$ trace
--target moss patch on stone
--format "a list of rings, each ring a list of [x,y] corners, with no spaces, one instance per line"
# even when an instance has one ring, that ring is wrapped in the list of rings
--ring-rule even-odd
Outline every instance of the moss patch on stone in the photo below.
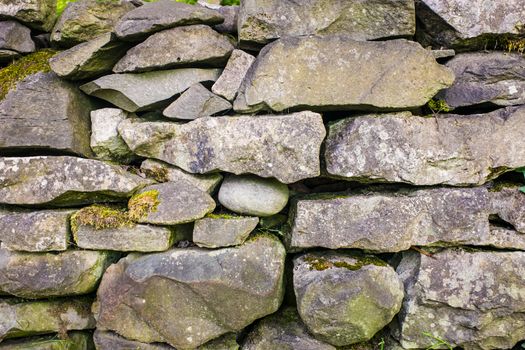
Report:
[[[71,216],[71,229],[73,233],[76,233],[81,225],[91,226],[97,230],[112,228],[118,228],[126,226],[133,226],[134,224],[130,218],[126,210],[122,208],[111,207],[96,204],[82,209]]]
[[[207,214],[205,218],[216,219],[240,219],[244,218],[243,216],[235,215],[224,213],[210,213],[212,214]]]
[[[129,212],[128,213],[130,219],[134,221],[138,221],[148,216],[149,213],[156,211],[160,202],[158,198],[159,194],[159,190],[149,190],[135,195],[129,200],[128,205]]]
[[[331,268],[344,268],[349,270],[354,271],[358,270],[367,265],[387,266],[387,263],[375,257],[369,256],[349,256],[355,260],[354,264],[343,261],[331,261],[322,257],[314,256],[307,256],[304,260],[309,264],[310,270],[314,270],[321,271]]]
[[[168,169],[161,167],[155,167],[151,169],[143,169],[142,172],[148,177],[153,179],[158,182],[165,182],[169,181],[169,174]]]

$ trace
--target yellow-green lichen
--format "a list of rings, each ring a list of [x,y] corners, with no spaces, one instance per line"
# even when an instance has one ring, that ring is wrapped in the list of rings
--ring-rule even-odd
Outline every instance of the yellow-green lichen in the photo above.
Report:
[[[303,259],[310,265],[310,270],[314,270],[321,271],[331,268],[343,268],[354,271],[360,269],[364,266],[369,265],[383,266],[387,266],[387,263],[386,263],[380,259],[371,256],[353,257],[356,261],[354,263],[350,263],[345,261],[333,261],[326,259],[322,257],[314,256],[307,256]]]
[[[206,215],[206,218],[215,219],[241,219],[245,217],[241,216],[224,213],[211,213]]]
[[[146,176],[155,180],[158,182],[165,182],[169,181],[169,173],[168,169],[161,167],[154,167],[150,169],[142,169],[142,171]]]
[[[130,219],[134,221],[138,221],[147,217],[149,213],[156,211],[160,202],[158,198],[160,192],[156,190],[149,190],[135,195],[129,200],[128,205],[129,212],[128,213]]]
[[[98,230],[112,228],[118,228],[126,226],[133,226],[133,223],[125,209],[95,204],[91,206],[83,208],[71,216],[71,231],[75,234],[80,226],[90,226]]]

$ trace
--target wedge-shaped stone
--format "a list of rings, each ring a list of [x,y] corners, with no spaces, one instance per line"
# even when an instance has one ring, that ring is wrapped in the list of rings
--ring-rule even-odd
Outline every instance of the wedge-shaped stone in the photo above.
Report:
[[[238,91],[245,76],[255,60],[255,57],[241,50],[234,50],[231,55],[224,70],[219,78],[212,87],[212,92],[223,97],[229,101],[233,101],[237,95]]]
[[[46,298],[62,296],[86,294],[94,291],[107,266],[113,262],[113,256],[106,252],[77,250],[70,250],[56,254],[48,253],[31,253],[13,252],[0,247],[0,292],[23,298],[32,299]]]
[[[274,177],[284,183],[290,183],[319,175],[319,150],[325,135],[325,129],[320,115],[312,112],[304,112],[287,115],[277,116],[208,117],[198,119],[186,124],[163,122],[151,122],[127,119],[119,125],[119,132],[132,151],[141,156],[159,159],[179,167],[191,173],[205,173],[219,170],[237,174],[251,173],[264,177]]]
[[[283,295],[283,280],[285,251],[278,239],[267,236],[256,236],[240,247],[211,250],[196,248],[174,249],[167,252],[140,256],[128,256],[109,268],[105,274],[98,290],[98,300],[94,308],[98,330],[112,330],[129,339],[148,343],[155,342],[166,342],[177,348],[194,348],[225,333],[240,330],[259,318],[274,312],[279,308]]]
[[[9,340],[0,343],[0,350],[93,350],[94,346],[92,336],[89,332],[67,332],[67,339],[60,339],[56,334],[47,336],[38,336],[26,338]]]
[[[226,36],[222,35],[205,25],[196,25],[173,28],[154,34],[141,43],[129,50],[123,58],[117,63],[113,69],[115,73],[132,72],[140,72],[158,69],[164,69],[183,66],[208,66],[219,67],[224,66],[234,48],[232,44]]]
[[[22,53],[27,53],[35,51],[35,44],[31,38],[31,33],[30,29],[23,25],[15,21],[0,21],[0,49],[11,50]]]
[[[18,149],[37,149],[43,151],[52,150],[73,153],[90,157],[92,153],[89,147],[90,128],[89,113],[93,106],[90,100],[72,84],[60,79],[53,73],[37,73],[28,77],[18,84],[15,89],[10,91],[0,105],[0,122],[2,126],[0,130],[0,152]]]
[[[80,87],[85,93],[105,100],[129,112],[152,110],[167,105],[173,96],[184,91],[194,84],[200,82],[207,82],[214,81],[220,76],[220,69],[209,69],[187,68],[173,70],[150,72],[135,74],[114,74],[105,76],[89,83],[85,84]]]
[[[412,252],[405,253],[397,271],[400,277],[404,280],[406,295],[399,318],[399,330],[401,344],[405,349],[426,348],[434,344],[435,340],[421,332],[421,325],[428,325],[429,333],[446,341],[453,347],[459,347],[467,349],[510,349],[519,341],[523,339],[523,330],[525,326],[525,301],[523,297],[525,290],[525,252],[512,252],[466,251],[458,249],[437,252],[431,257]]]
[[[247,239],[249,235],[256,227],[259,221],[258,217],[249,217],[226,215],[214,215],[212,214],[195,222],[193,232],[193,237],[192,241],[201,247],[210,248],[225,247],[238,245],[243,243]]]
[[[56,18],[56,0],[28,0],[24,1],[4,1],[0,2],[0,18],[13,18],[27,25],[32,28],[43,31],[48,31],[52,28]]]
[[[412,109],[423,105],[440,90],[453,84],[454,76],[449,69],[438,64],[430,51],[423,48],[417,43],[402,39],[380,42],[360,42],[341,36],[313,37],[290,37],[281,39],[265,47],[261,52],[245,78],[233,108],[239,111],[251,111],[261,109],[268,109],[280,112],[291,109],[330,110],[389,110]]]
[[[314,34],[327,35],[343,35],[358,40],[366,40],[414,35],[415,29],[415,11],[414,2],[410,0],[360,0],[356,1],[338,0],[310,0],[298,2],[291,0],[243,0],[241,4],[238,24],[239,38],[243,44],[265,44],[274,39],[287,36],[301,36]]]
[[[334,176],[358,181],[401,182],[416,185],[433,185],[442,184],[458,186],[467,185],[480,185],[508,171],[525,166],[525,139],[518,136],[525,133],[525,108],[509,107],[486,114],[472,115],[439,115],[435,117],[412,116],[409,112],[379,115],[366,115],[354,118],[347,118],[330,125],[326,145],[325,154],[327,173]]]
[[[39,205],[70,206],[91,203],[99,201],[120,201],[130,197],[135,190],[152,182],[127,172],[120,167],[95,160],[71,157],[30,157],[0,158],[0,203],[18,205]]]

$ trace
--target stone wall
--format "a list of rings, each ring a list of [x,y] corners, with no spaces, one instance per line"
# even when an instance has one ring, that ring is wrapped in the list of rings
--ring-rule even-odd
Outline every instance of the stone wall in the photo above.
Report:
[[[0,349],[151,350],[185,349],[230,350],[522,349],[525,339],[525,195],[520,191],[525,167],[525,62],[525,1],[441,0],[242,0],[240,8],[169,1],[77,0],[57,17],[55,0],[0,0],[0,79],[5,96],[0,102]]]

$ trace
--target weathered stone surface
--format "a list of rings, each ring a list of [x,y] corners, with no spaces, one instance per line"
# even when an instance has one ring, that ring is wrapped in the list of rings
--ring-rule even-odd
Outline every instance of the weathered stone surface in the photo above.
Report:
[[[337,346],[343,346],[369,340],[379,331],[390,322],[400,310],[404,294],[403,285],[393,268],[376,258],[347,255],[333,252],[305,254],[294,259],[294,269],[293,282],[295,294],[297,298],[297,307],[302,320],[310,331],[316,338]]]
[[[219,170],[237,174],[251,173],[264,177],[274,177],[285,184],[320,175],[318,151],[325,136],[325,129],[320,115],[312,112],[303,112],[287,115],[275,116],[206,117],[184,124],[161,122],[150,122],[128,119],[119,124],[119,132],[133,152],[142,156],[159,159],[182,168],[190,173],[205,173]]]
[[[87,42],[79,44],[52,57],[49,62],[52,70],[58,75],[64,79],[79,80],[98,77],[103,74],[111,71],[113,67],[124,54],[128,48],[128,45],[114,40],[114,35],[110,33],[105,33]]]
[[[147,3],[134,10],[129,12],[118,21],[115,27],[115,32],[120,39],[127,40],[139,40],[152,33],[173,27],[184,26],[199,24],[217,24],[223,22],[223,16],[216,11],[199,6],[195,6],[179,2],[168,0],[160,0],[155,2]]]
[[[234,50],[231,55],[225,68],[219,78],[212,87],[212,92],[225,98],[230,101],[233,101],[237,95],[238,91],[245,76],[255,60],[255,57],[241,50]]]
[[[73,85],[60,79],[53,73],[37,73],[28,77],[18,84],[15,89],[10,91],[0,105],[0,121],[3,125],[0,129],[0,151],[19,149],[26,149],[57,150],[87,156],[92,155],[89,145],[89,136],[90,130],[89,113],[93,106],[89,99],[84,95]]]
[[[31,301],[15,298],[2,298],[0,301],[0,339],[19,337],[23,337],[32,335],[76,330],[91,329],[95,328],[95,321],[91,313],[91,308],[92,300],[89,298],[67,299],[59,299],[40,301]]]
[[[47,253],[31,253],[13,252],[0,247],[0,292],[10,294],[22,298],[33,299],[84,294],[94,291],[101,277],[108,265],[112,263],[112,256],[106,252],[77,250],[68,250],[57,254]]]
[[[341,35],[357,40],[366,40],[414,35],[415,30],[415,11],[414,2],[409,0],[360,0],[356,1],[336,0],[310,0],[299,2],[288,0],[270,0],[266,1],[256,0],[243,0],[241,4],[239,16],[239,39],[246,44],[264,44],[272,40],[287,36],[301,36],[314,34],[325,35]]]
[[[237,29],[239,6],[220,6],[217,10],[224,18],[224,22],[220,24],[214,26],[213,28],[219,32],[224,33],[236,34],[238,30]]]
[[[464,185],[480,185],[506,172],[525,165],[525,140],[518,136],[525,133],[525,108],[508,107],[487,114],[469,115],[438,115],[431,118],[412,115],[408,112],[378,115],[366,115],[354,118],[344,119],[330,125],[326,145],[325,155],[327,172],[331,175],[359,181],[401,182],[417,185],[432,185],[443,184],[459,186]]]
[[[521,185],[517,184],[498,185],[499,188],[494,189],[489,192],[492,208],[492,212],[500,218],[515,228],[519,232],[525,233],[525,194],[520,189]]]
[[[71,157],[33,157],[15,158],[0,158],[0,203],[18,205],[41,205],[70,206],[91,203],[99,201],[118,201],[129,197],[138,188],[151,183],[151,181],[132,174],[125,171],[120,167],[94,160]]]
[[[425,324],[428,333],[443,339],[454,347],[458,346],[467,349],[511,349],[518,341],[523,339],[523,331],[525,327],[525,301],[523,297],[525,289],[525,252],[499,252],[475,251],[471,252],[457,249],[440,251],[429,257],[412,252],[404,253],[403,258],[397,270],[404,282],[406,295],[399,318],[401,344],[405,349],[426,348],[436,341],[421,332],[421,327]]]
[[[193,237],[192,241],[200,247],[213,248],[233,246],[241,244],[247,239],[249,235],[256,227],[259,221],[258,217],[250,217],[223,215],[214,215],[212,214],[195,222],[193,232]]]
[[[494,51],[489,53],[467,53],[459,54],[445,64],[456,74],[456,80],[452,86],[438,94],[438,98],[442,99],[452,108],[489,103],[501,106],[521,105],[525,103],[525,58],[520,54]]]
[[[68,4],[61,16],[55,25],[51,34],[51,41],[55,44],[64,47],[71,47],[80,43],[91,40],[104,33],[113,31],[116,23],[123,15],[136,8],[131,2],[124,0],[107,1],[89,0],[79,0]]]
[[[164,225],[174,225],[192,222],[203,217],[214,210],[216,205],[214,200],[208,193],[201,190],[184,180],[174,182],[167,182],[148,186],[144,188],[131,198],[128,204],[128,207],[132,216],[137,222]]]
[[[262,178],[251,175],[243,175],[239,176],[227,176],[221,185],[218,198],[221,204],[228,209],[234,212],[257,216],[270,216],[278,213],[286,206],[289,196],[289,190],[287,186],[274,179],[268,178]]]
[[[447,58],[452,57],[456,55],[455,50],[451,49],[437,49],[431,51],[434,57],[437,59]]]
[[[140,168],[145,175],[159,182],[177,182],[181,180],[185,180],[201,190],[212,194],[215,190],[222,180],[223,176],[218,173],[206,175],[196,175],[188,173],[176,167],[163,162],[151,159],[143,161]]]
[[[158,253],[140,257],[129,256],[109,268],[105,274],[98,290],[98,300],[94,309],[99,331],[112,330],[129,339],[144,342],[166,342],[177,348],[193,348],[226,333],[242,329],[257,319],[274,312],[279,308],[283,295],[283,280],[285,251],[278,239],[267,236],[257,236],[238,247],[213,250],[198,248],[174,249],[164,253]]]
[[[93,350],[94,346],[91,333],[85,332],[67,332],[68,339],[61,339],[56,335],[32,337],[5,341],[0,344],[0,350]]]
[[[129,113],[117,108],[103,108],[91,112],[91,138],[90,145],[97,158],[103,160],[116,161],[120,163],[128,163],[135,158],[128,146],[120,136],[117,129],[119,123],[126,119],[130,116]]]
[[[38,30],[49,31],[52,27],[56,18],[56,0],[37,0],[15,1],[8,0],[0,2],[0,19],[9,18],[13,18],[24,23],[30,27]]]
[[[299,316],[296,309],[292,307],[288,307],[275,314],[269,316],[259,321],[255,327],[249,334],[243,346],[242,350],[280,350],[284,349],[311,350],[337,350],[334,346],[316,339],[309,333]]]
[[[12,211],[6,211],[0,210],[0,240],[3,247],[10,250],[36,252],[43,251],[63,251],[67,249],[70,240],[69,225],[69,218],[73,211],[69,210],[51,210],[29,211],[22,210]]]
[[[185,66],[202,66],[223,67],[234,48],[232,44],[227,37],[218,33],[206,25],[193,25],[168,29],[152,35],[143,42],[130,49],[122,59],[117,63],[113,69],[115,73],[132,72],[139,72]]]
[[[200,83],[194,85],[187,90],[163,111],[165,117],[186,120],[193,120],[202,117],[215,115],[232,109],[232,105],[226,100],[212,93],[201,84]]]
[[[454,76],[449,69],[437,63],[430,50],[423,49],[418,43],[402,39],[380,42],[362,42],[339,36],[323,37],[290,37],[281,39],[265,47],[245,77],[234,105],[235,110],[246,112],[262,109],[270,109],[278,112],[291,109],[332,110],[389,110],[412,109],[423,105],[440,90],[453,84]]]
[[[30,29],[23,25],[15,21],[0,21],[0,49],[11,50],[16,51],[22,53],[27,53],[35,51],[35,45],[31,38],[31,33]]]
[[[85,93],[105,100],[129,112],[152,110],[156,109],[169,103],[169,99],[175,95],[184,91],[197,82],[216,81],[220,74],[220,69],[209,69],[187,68],[181,69],[131,74],[114,74],[105,76],[89,83],[85,84],[80,87]]]

